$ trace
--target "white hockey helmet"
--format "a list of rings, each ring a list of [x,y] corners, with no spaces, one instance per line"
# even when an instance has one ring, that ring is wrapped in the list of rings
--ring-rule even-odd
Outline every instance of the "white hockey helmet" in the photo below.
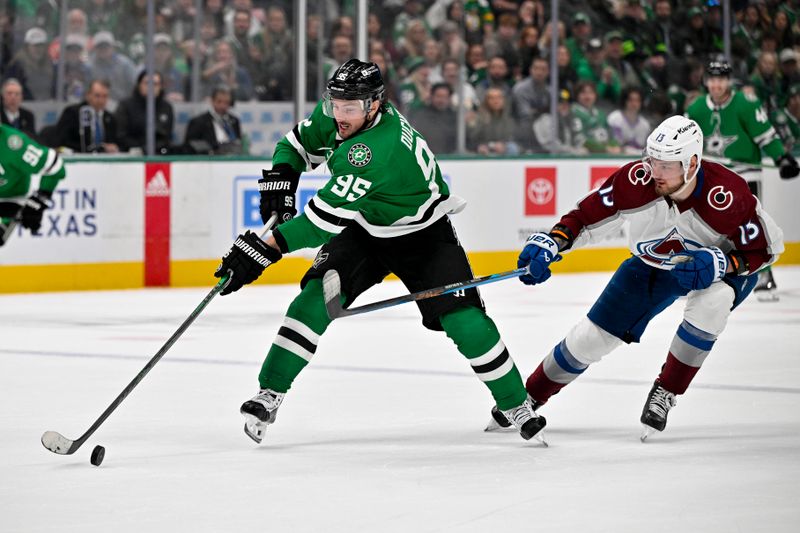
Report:
[[[679,114],[668,118],[652,131],[647,140],[645,152],[645,164],[650,158],[665,161],[681,161],[684,172],[684,182],[687,183],[693,179],[700,167],[703,149],[703,135],[699,125],[694,121]],[[688,176],[692,156],[697,156],[697,167],[692,176]]]

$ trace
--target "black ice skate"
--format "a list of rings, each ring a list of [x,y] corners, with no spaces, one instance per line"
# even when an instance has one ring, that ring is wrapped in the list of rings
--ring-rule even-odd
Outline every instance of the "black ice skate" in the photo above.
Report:
[[[496,405],[491,408],[491,418],[484,431],[488,432],[508,430],[511,430],[515,429],[512,424],[499,408]],[[534,400],[531,398],[534,411],[538,413],[538,410],[543,404]]]
[[[777,292],[777,287],[771,268],[769,268],[760,272],[758,277],[758,281],[754,291],[758,300],[764,302],[774,302],[779,300]]]
[[[242,404],[240,411],[245,417],[244,432],[252,439],[259,444],[262,441],[265,430],[268,425],[274,423],[277,415],[277,411],[284,398],[285,393],[279,393],[269,389],[261,389],[259,393],[251,399]]]
[[[656,380],[648,395],[640,420],[643,425],[643,432],[641,436],[641,441],[643,442],[656,431],[662,432],[665,429],[669,410],[677,404],[676,395],[661,387],[660,382]]]
[[[520,434],[525,440],[529,440],[534,437],[545,446],[548,446],[541,431],[546,425],[546,419],[538,415],[535,410],[539,406],[528,396],[523,404],[515,408],[503,411],[499,410],[496,406],[492,409],[492,420],[484,431],[491,431],[496,429],[513,427],[518,430]],[[493,423],[498,426],[494,428],[492,427]]]

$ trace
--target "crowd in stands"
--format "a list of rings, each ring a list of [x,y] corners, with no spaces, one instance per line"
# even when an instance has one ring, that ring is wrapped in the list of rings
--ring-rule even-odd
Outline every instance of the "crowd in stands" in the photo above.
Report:
[[[459,103],[464,106],[468,151],[485,155],[511,155],[531,153],[640,153],[651,126],[669,115],[683,112],[691,101],[704,93],[704,65],[724,52],[720,0],[560,0],[557,58],[558,117],[550,116],[551,39],[550,2],[546,0],[389,0],[368,2],[368,58],[379,65],[386,81],[388,97],[428,139],[436,154],[456,151],[455,128]],[[83,151],[123,151],[142,146],[143,109],[147,78],[142,75],[145,57],[146,0],[71,0],[64,40],[58,35],[58,2],[18,0],[0,14],[0,74],[4,91],[21,92],[22,101],[51,100],[58,94],[81,109],[98,109],[97,116],[85,111],[76,118],[85,127],[90,119],[98,126],[84,134]],[[203,20],[195,41],[195,0],[158,0],[156,4],[154,55],[158,93],[157,142],[164,149],[189,141],[172,139],[172,103],[191,100],[193,93],[209,100],[223,93],[235,101],[290,101],[295,95],[292,2],[288,0],[204,0]],[[800,131],[800,70],[798,66],[800,1],[796,0],[731,0],[732,18],[731,58],[738,89],[757,95],[781,132]],[[308,0],[306,100],[317,101],[322,84],[337,66],[355,54],[353,1]],[[206,140],[236,141],[229,104],[222,113],[211,110],[215,135]],[[102,125],[103,113],[114,118],[115,139],[94,139],[97,129],[105,136],[112,127]],[[192,60],[200,56],[200,86],[191,91]],[[97,107],[96,90],[107,93],[102,109]],[[552,138],[552,121],[559,122],[559,139]],[[58,67],[63,68],[63,86],[56,87]],[[63,143],[57,130],[50,143]]]

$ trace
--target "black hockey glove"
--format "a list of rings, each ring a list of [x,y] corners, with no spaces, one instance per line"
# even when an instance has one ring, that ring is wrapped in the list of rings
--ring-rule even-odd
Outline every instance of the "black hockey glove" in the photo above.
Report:
[[[41,227],[44,210],[51,207],[51,201],[52,193],[47,191],[39,190],[28,198],[22,206],[20,222],[23,227],[29,229],[32,233],[36,233]]]
[[[244,234],[240,234],[229,251],[223,256],[220,264],[213,275],[218,278],[222,278],[225,274],[230,274],[230,278],[223,288],[220,294],[224,296],[238,290],[243,286],[256,280],[268,266],[280,260],[282,256],[280,251],[268,245],[252,232],[247,230]]]
[[[297,213],[295,201],[295,193],[298,186],[300,174],[287,164],[280,164],[269,170],[262,170],[262,178],[258,180],[258,186],[260,193],[260,211],[262,222],[266,224],[274,212],[278,214],[277,224],[291,220]]]
[[[789,179],[797,177],[800,172],[800,167],[796,159],[791,154],[787,153],[777,159],[776,163],[778,164],[780,177],[783,179]]]

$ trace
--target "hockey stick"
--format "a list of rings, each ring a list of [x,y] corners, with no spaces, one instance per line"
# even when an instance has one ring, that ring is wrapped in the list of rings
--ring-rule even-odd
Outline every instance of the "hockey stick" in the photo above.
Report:
[[[41,441],[45,448],[57,454],[64,455],[70,455],[79,449],[86,441],[116,409],[159,361],[202,312],[211,301],[226,285],[230,278],[230,274],[223,276],[220,280],[162,347],[148,362],[144,367],[122,391],[83,435],[75,440],[68,439],[56,431],[47,431],[41,436]],[[277,220],[277,214],[273,213],[261,234],[262,239]]]
[[[326,308],[329,318],[334,319],[360,314],[391,307],[405,303],[422,300],[452,293],[490,283],[521,276],[529,273],[528,267],[524,267],[513,270],[489,275],[413,293],[376,302],[353,308],[346,309],[342,307],[341,296],[341,281],[337,270],[328,270],[323,277],[323,290]]]
[[[15,227],[20,220],[22,206],[14,202],[0,202],[0,217],[6,218],[10,218],[9,222],[5,224],[0,223],[0,246],[3,246],[8,240],[12,234]]]

